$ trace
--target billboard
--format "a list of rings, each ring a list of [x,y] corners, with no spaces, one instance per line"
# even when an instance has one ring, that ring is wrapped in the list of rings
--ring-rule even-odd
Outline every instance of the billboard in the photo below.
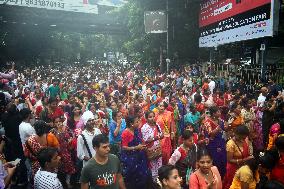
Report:
[[[165,12],[166,11],[145,11],[144,16],[144,20],[145,32],[148,33],[163,33],[167,32],[167,16]]]
[[[123,6],[126,2],[127,4],[127,0],[97,0],[97,4],[103,6],[107,6],[118,7]],[[88,1],[88,0],[84,0],[87,1]],[[92,0],[89,0],[90,1]]]
[[[233,42],[252,39],[259,38],[267,36],[273,36],[273,0],[203,0],[200,5],[199,24],[200,33],[199,42],[199,47],[215,47],[219,45]]]
[[[94,14],[98,14],[98,5],[107,6],[119,7],[126,3],[128,1],[122,0],[0,0],[0,5],[2,4],[14,6],[18,6],[36,8],[42,8],[52,10],[57,10],[66,11],[77,12]]]
[[[63,11],[80,12],[85,13],[98,14],[98,6],[95,4],[84,4],[83,0],[0,0],[0,5],[3,4],[14,6],[18,6],[36,8],[42,8],[50,10],[59,10]]]

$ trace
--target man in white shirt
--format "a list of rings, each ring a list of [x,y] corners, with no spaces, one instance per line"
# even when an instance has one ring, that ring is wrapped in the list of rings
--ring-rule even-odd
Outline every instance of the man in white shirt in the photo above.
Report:
[[[37,172],[35,175],[34,180],[34,189],[63,189],[63,187],[57,176],[56,170],[58,169],[59,163],[61,158],[59,156],[56,148],[46,147],[47,148],[42,148],[39,152],[37,158],[39,163],[41,167]]]
[[[24,108],[20,111],[21,117],[22,115],[23,120],[19,126],[19,133],[22,144],[22,145],[25,144],[26,140],[33,134],[35,134],[35,131],[30,122],[32,114],[31,115],[31,110],[27,109],[29,108]]]
[[[92,149],[92,141],[95,135],[101,134],[101,131],[97,128],[94,127],[94,121],[99,119],[99,117],[96,113],[95,115],[90,111],[86,111],[82,116],[82,118],[85,128],[81,135],[78,136],[77,143],[77,155],[78,159],[83,160],[83,166],[85,166],[86,162],[95,155],[95,151],[93,147]]]
[[[211,94],[212,95],[216,86],[216,84],[214,80],[213,79],[209,79],[209,81],[210,81],[208,85],[209,85],[209,87]]]
[[[264,103],[266,99],[266,97],[268,93],[268,89],[266,87],[262,87],[260,91],[261,91],[261,92],[257,100],[257,106],[259,107],[263,107],[264,105]]]
[[[25,143],[31,135],[35,134],[35,130],[31,124],[31,119],[32,113],[31,115],[31,110],[27,108],[23,108],[20,112],[20,114],[23,119],[23,120],[19,126],[19,133],[22,145],[26,144]],[[29,178],[30,178],[32,174],[31,163],[32,162],[28,159],[30,158],[26,158],[25,163],[27,170]]]

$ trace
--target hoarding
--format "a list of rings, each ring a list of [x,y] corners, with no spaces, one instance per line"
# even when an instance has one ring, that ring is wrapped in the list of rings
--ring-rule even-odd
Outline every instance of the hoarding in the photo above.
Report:
[[[128,1],[124,0],[0,0],[0,5],[3,4],[13,6],[18,6],[36,8],[42,8],[52,10],[57,10],[66,11],[77,12],[94,14],[98,14],[98,5],[105,6],[107,6],[118,7],[123,5]]]
[[[259,38],[267,36],[273,36],[273,0],[203,0],[200,5],[199,24],[200,33],[199,42],[199,47],[215,47],[219,45],[233,42],[252,39]]]
[[[167,32],[167,16],[165,11],[145,11],[144,16],[144,20],[145,32],[148,33],[163,33]]]
[[[65,11],[78,12],[96,14],[98,14],[98,8],[97,4],[86,4],[81,0],[0,0],[0,5],[4,4],[12,6],[18,6],[34,8],[42,8],[50,10],[56,10]]]

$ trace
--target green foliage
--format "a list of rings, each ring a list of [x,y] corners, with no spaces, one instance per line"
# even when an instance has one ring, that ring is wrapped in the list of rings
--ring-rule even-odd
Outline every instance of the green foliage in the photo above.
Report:
[[[70,32],[48,31],[44,32],[33,31],[27,32],[23,32],[17,35],[17,33],[7,32],[6,36],[4,40],[6,45],[0,45],[0,56],[2,60],[10,60],[28,62],[35,62],[38,60],[41,62],[55,62],[57,61],[66,63],[71,62],[77,61],[77,55],[80,53],[81,60],[84,61],[95,57],[102,58],[105,52],[115,52],[120,50],[121,44],[121,39],[111,35],[91,33],[92,34],[85,34],[74,32]],[[5,34],[1,33],[1,37]]]
[[[120,9],[119,19],[122,19],[129,29],[129,34],[122,46],[122,51],[129,55],[133,55],[132,58],[136,60],[152,64],[153,65],[158,65],[159,60],[160,46],[163,48],[163,57],[166,58],[166,34],[146,34],[144,27],[144,11],[166,10],[166,0],[142,0],[130,0],[128,4]],[[199,5],[198,2],[191,2],[184,0],[169,0],[169,56],[172,60],[179,59],[187,60],[190,59],[198,57],[198,9]]]

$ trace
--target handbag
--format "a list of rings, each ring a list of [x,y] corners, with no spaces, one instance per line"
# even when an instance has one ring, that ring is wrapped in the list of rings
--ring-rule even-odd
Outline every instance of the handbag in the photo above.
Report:
[[[147,148],[146,150],[147,158],[150,160],[154,160],[162,156],[162,150],[160,141],[159,139],[159,144],[154,147],[150,148],[152,149]],[[158,125],[156,125],[157,128],[159,133],[161,133],[161,131]]]

